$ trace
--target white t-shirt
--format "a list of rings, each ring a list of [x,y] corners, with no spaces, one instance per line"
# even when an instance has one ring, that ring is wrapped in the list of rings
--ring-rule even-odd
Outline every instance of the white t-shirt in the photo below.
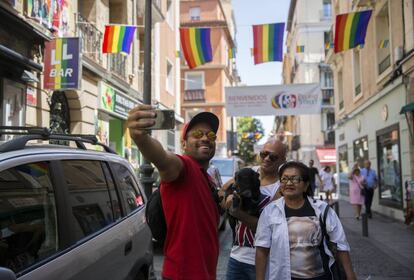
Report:
[[[255,265],[255,248],[239,246],[233,246],[231,250],[230,257],[240,262],[252,265]],[[279,181],[275,182],[275,183],[260,187],[260,190],[262,194],[268,196],[272,199],[277,191],[280,185]],[[257,168],[251,168],[257,172]]]
[[[331,173],[326,172],[322,170],[320,173],[320,176],[324,185],[323,187],[323,191],[327,191],[328,190],[330,191],[334,189],[334,186],[332,181],[333,179],[333,174]]]

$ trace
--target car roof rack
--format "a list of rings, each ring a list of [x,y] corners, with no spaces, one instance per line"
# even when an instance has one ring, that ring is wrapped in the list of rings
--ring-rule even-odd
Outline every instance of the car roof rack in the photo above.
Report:
[[[88,143],[93,145],[97,145],[103,147],[106,152],[114,154],[118,154],[115,151],[106,145],[98,142],[96,135],[77,134],[60,134],[52,133],[50,129],[45,127],[34,127],[12,126],[0,126],[0,136],[5,135],[22,135],[22,136],[10,140],[0,145],[0,153],[7,152],[24,149],[28,141],[35,140],[41,140],[48,141],[46,140],[74,141],[77,147],[84,150],[88,150],[84,144],[84,143]]]

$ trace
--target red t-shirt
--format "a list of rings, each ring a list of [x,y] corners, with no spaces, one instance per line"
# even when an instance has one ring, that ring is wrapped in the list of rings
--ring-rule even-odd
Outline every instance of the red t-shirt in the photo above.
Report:
[[[164,246],[164,260],[162,277],[173,280],[180,279],[189,279],[193,280],[204,279],[216,279],[216,270],[219,252],[218,235],[218,230],[219,214],[209,186],[206,171],[194,160],[190,156],[179,156],[183,163],[184,167],[180,175],[175,181],[168,183],[162,181],[160,187],[162,202],[166,220],[167,228],[167,234]]]

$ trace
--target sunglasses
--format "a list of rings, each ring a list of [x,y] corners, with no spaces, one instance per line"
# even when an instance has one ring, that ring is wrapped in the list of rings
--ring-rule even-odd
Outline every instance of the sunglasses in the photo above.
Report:
[[[303,181],[302,177],[298,176],[290,176],[292,177],[286,176],[282,176],[284,177],[280,178],[280,182],[284,184],[287,184],[289,181],[293,183],[294,184],[298,184],[302,181]]]
[[[195,138],[197,139],[201,139],[205,134],[210,141],[214,141],[218,138],[217,137],[216,133],[212,131],[206,132],[200,131],[202,130],[197,129],[190,132],[190,135]]]
[[[277,161],[280,157],[277,155],[273,153],[266,151],[260,151],[259,155],[262,159],[266,159],[264,158],[269,157],[269,159],[273,162]]]

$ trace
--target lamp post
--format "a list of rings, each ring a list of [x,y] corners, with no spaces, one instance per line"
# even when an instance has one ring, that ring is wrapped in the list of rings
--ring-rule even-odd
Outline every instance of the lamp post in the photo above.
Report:
[[[145,0],[145,9],[144,32],[144,70],[143,93],[143,104],[151,104],[151,35],[152,13],[152,0]],[[145,193],[148,198],[152,192],[152,188],[154,181],[152,174],[154,169],[148,160],[144,158],[143,163],[140,168],[141,177],[141,181],[144,186]]]

